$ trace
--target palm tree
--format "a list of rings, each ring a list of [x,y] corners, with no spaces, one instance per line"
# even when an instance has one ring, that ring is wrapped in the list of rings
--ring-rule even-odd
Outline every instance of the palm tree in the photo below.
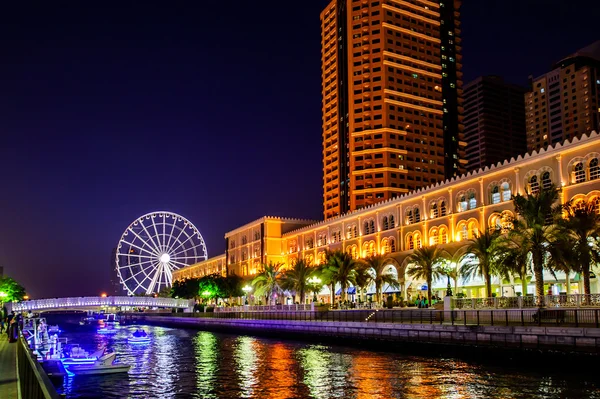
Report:
[[[273,295],[284,291],[281,286],[283,274],[281,270],[284,264],[278,263],[269,262],[269,264],[263,264],[262,269],[252,281],[251,283],[255,290],[256,295],[265,295],[268,302],[269,298],[273,303],[274,301]]]
[[[376,301],[379,302],[381,301],[382,293],[382,288],[384,284],[388,284],[390,286],[394,288],[398,288],[399,284],[397,278],[393,274],[389,272],[389,265],[385,263],[385,257],[381,255],[375,255],[367,258],[363,261],[367,268],[373,270],[373,276],[372,278],[375,283],[376,293]]]
[[[511,275],[517,275],[521,281],[521,292],[524,297],[527,293],[529,265],[530,264],[528,248],[519,236],[509,234],[509,236],[499,238],[498,243],[498,249],[499,257],[497,263],[497,272],[502,276],[508,277]]]
[[[355,281],[355,285],[357,288],[357,292],[359,300],[360,300],[362,293],[366,293],[366,291],[370,285],[373,281],[373,272],[369,266],[364,262],[360,262],[356,268]]]
[[[350,254],[340,251],[336,251],[327,253],[327,263],[321,272],[325,279],[331,287],[332,291],[332,304],[333,304],[335,292],[334,291],[336,283],[339,283],[341,287],[341,300],[345,302],[347,295],[347,288],[351,284],[355,284],[356,272],[359,262],[353,258]]]
[[[496,266],[498,259],[497,240],[500,234],[498,230],[484,232],[479,234],[467,244],[467,255],[459,273],[468,279],[476,276],[480,276],[484,278],[486,286],[486,294],[488,298],[492,296],[491,280],[492,274],[496,273]]]
[[[305,304],[305,294],[307,290],[307,281],[315,269],[307,262],[303,258],[294,263],[291,269],[286,270],[283,274],[282,288],[291,291],[300,296],[300,303]]]
[[[441,274],[437,266],[445,260],[446,252],[436,245],[431,245],[431,246],[415,249],[412,254],[409,255],[407,259],[409,266],[407,272],[407,274],[414,278],[423,279],[427,281],[428,299],[430,305],[431,303],[431,286],[434,278],[440,278]]]
[[[531,254],[533,269],[536,285],[536,295],[538,299],[538,305],[542,306],[542,299],[544,292],[543,270],[545,265],[551,270],[552,257],[548,256],[550,249],[561,239],[553,222],[560,218],[561,206],[555,204],[558,199],[558,191],[554,185],[549,188],[526,196],[519,195],[513,197],[514,207],[518,217],[513,220],[513,229],[509,231],[509,237],[517,239],[523,246],[523,250]]]
[[[600,248],[598,245],[598,238],[600,235],[600,216],[596,211],[595,205],[592,201],[582,206],[575,206],[571,201],[563,206],[566,218],[559,220],[559,226],[566,237],[566,241],[571,243],[569,256],[574,263],[575,269],[579,271],[583,275],[584,287],[584,292],[587,296],[591,293],[590,286],[590,278],[591,266],[600,263]]]
[[[462,261],[464,260],[466,247],[465,245],[461,245],[453,247],[447,248],[446,246],[445,251],[447,255],[447,260],[449,263],[448,267],[443,268],[443,274],[449,277],[453,280],[454,284],[454,294],[456,295],[458,292],[458,280],[460,276],[460,266]]]

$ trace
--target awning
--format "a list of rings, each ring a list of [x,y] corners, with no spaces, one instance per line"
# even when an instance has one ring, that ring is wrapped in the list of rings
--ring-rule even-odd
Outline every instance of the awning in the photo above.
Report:
[[[356,293],[356,287],[350,287],[347,289],[347,293],[351,295],[357,294]],[[336,295],[340,295],[341,293],[341,289],[339,289],[336,291]]]

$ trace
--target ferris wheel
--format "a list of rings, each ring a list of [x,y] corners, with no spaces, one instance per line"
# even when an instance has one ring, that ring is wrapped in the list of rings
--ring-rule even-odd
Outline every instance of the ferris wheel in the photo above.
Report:
[[[172,284],[172,271],[207,259],[207,252],[204,240],[197,228],[188,220],[177,214],[165,211],[158,211],[141,216],[131,223],[124,232],[119,241],[116,252],[116,269],[120,282],[129,295],[156,293]]]

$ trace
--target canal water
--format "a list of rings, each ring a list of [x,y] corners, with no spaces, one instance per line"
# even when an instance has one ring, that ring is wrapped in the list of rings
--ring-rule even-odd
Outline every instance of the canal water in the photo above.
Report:
[[[452,358],[417,356],[314,343],[262,338],[245,335],[232,335],[203,331],[152,326],[143,326],[153,340],[148,345],[128,344],[127,339],[136,326],[117,326],[113,334],[101,334],[97,332],[98,325],[80,326],[77,319],[60,316],[48,316],[49,324],[59,324],[64,331],[60,335],[90,351],[95,351],[101,344],[117,352],[117,359],[132,366],[129,373],[99,376],[71,376],[55,382],[58,391],[68,398],[267,398],[281,399],[302,398],[382,398],[429,398],[461,399],[469,398],[600,398],[600,377],[582,376],[577,370],[584,366],[557,364],[557,374],[536,373],[537,366],[520,364],[507,370],[505,366],[495,366],[493,361],[475,363]]]

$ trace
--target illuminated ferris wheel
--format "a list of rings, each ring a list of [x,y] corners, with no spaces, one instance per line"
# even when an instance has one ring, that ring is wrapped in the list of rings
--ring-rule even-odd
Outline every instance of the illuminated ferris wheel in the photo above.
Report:
[[[160,292],[163,288],[172,286],[172,271],[207,259],[207,252],[204,240],[197,228],[190,221],[179,215],[171,212],[159,211],[146,214],[138,218],[129,225],[119,240],[116,253],[116,269],[120,282],[129,295],[138,294],[148,294]]]

